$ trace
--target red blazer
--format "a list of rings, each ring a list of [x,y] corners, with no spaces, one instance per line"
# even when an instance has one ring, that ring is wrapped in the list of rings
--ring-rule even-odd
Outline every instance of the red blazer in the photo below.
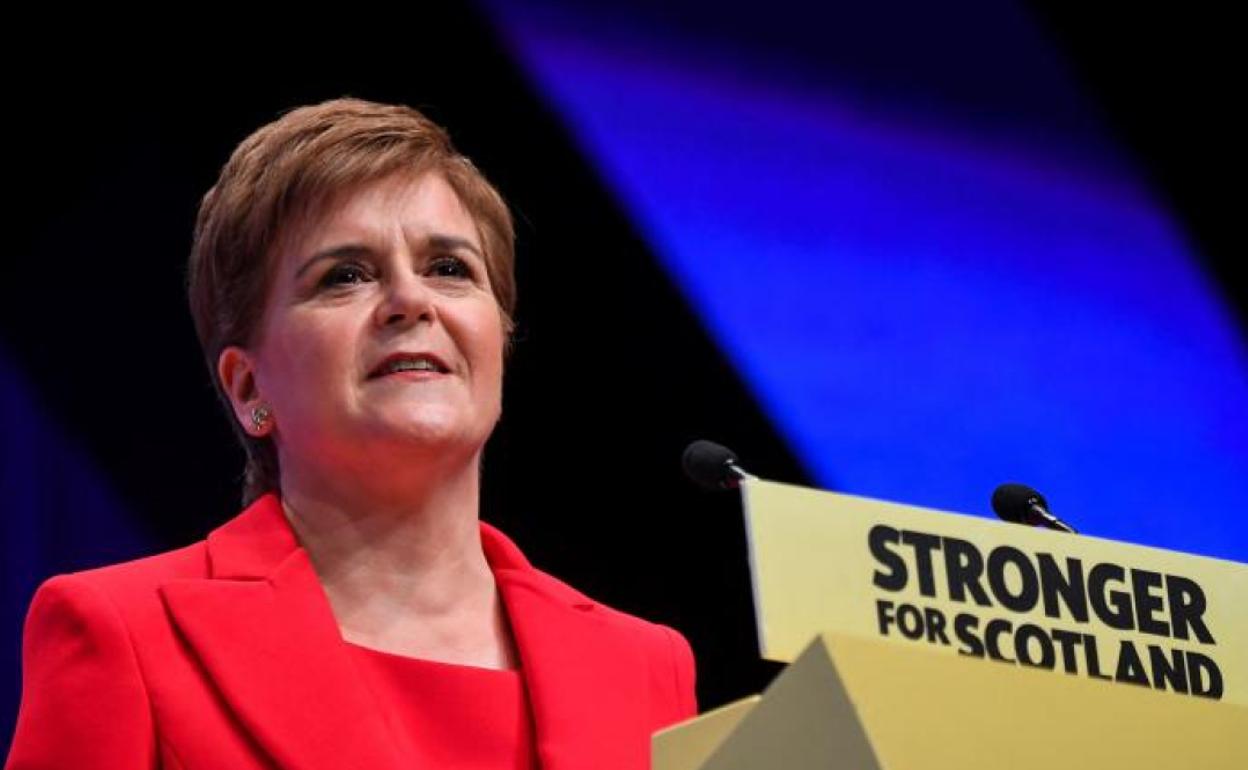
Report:
[[[422,767],[398,755],[381,712],[356,673],[328,603],[305,551],[299,546],[275,496],[265,496],[199,544],[121,565],[52,578],[35,595],[25,628],[22,703],[7,770],[172,768],[178,770],[242,770],[250,768],[317,770],[405,770]],[[695,713],[693,656],[687,642],[671,629],[634,618],[595,602],[530,565],[517,547],[497,530],[481,524],[482,541],[513,629],[532,708],[538,754],[543,770],[635,770],[649,766],[649,734]]]

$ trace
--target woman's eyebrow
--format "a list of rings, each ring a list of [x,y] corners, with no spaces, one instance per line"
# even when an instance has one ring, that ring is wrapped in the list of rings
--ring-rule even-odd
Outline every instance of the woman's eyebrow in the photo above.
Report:
[[[319,251],[308,258],[295,272],[295,279],[297,279],[313,265],[321,260],[330,259],[340,259],[353,257],[366,256],[372,254],[372,250],[367,246],[356,243],[350,243],[330,247]]]
[[[484,260],[484,256],[479,247],[467,239],[461,237],[441,234],[435,234],[428,237],[428,245],[435,249],[448,250],[448,251],[460,248],[470,251],[478,257]]]

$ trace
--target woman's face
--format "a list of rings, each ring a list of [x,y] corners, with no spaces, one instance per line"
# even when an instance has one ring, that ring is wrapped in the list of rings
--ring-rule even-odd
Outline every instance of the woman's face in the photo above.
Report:
[[[330,204],[323,213],[286,235],[276,257],[275,276],[256,344],[248,351],[234,350],[233,370],[223,352],[220,369],[242,419],[256,402],[268,406],[284,476],[290,463],[302,468],[383,471],[390,465],[425,460],[475,457],[500,416],[504,331],[501,311],[492,293],[481,243],[474,221],[441,175],[426,173],[418,176],[396,175],[364,185]]]

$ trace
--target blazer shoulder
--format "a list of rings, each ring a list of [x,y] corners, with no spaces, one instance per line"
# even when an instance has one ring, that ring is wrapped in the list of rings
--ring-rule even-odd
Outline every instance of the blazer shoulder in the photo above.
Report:
[[[6,768],[74,767],[79,768],[154,768],[156,751],[150,701],[133,640],[115,602],[109,601],[95,585],[72,574],[51,578],[37,590],[26,619],[23,646],[21,705]]]
[[[203,578],[209,574],[208,557],[204,541],[199,541],[188,546],[124,562],[53,576],[42,584],[37,594],[52,591],[70,594],[88,593],[105,598],[124,616],[130,611],[149,604],[154,607],[159,604],[158,588],[168,581],[185,578]]]
[[[612,633],[627,639],[629,645],[645,652],[655,685],[667,694],[674,706],[670,721],[687,718],[697,713],[695,689],[696,679],[696,664],[692,647],[680,632],[669,626],[647,620],[620,610],[591,598],[558,578],[535,568],[529,568],[533,584],[549,596],[582,611],[586,619],[608,626]]]
[[[147,670],[165,640],[171,638],[157,589],[167,580],[203,574],[205,559],[202,543],[168,552],[114,565],[54,576],[43,582],[34,595],[25,622],[23,648],[23,689],[18,719],[7,767],[156,768],[157,744]]]

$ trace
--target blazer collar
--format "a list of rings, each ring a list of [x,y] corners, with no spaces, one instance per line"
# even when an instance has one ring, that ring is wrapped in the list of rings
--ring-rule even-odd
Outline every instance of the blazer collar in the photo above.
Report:
[[[174,621],[243,724],[281,767],[327,770],[344,767],[395,770],[412,766],[409,759],[400,757],[375,701],[361,682],[308,556],[299,544],[275,495],[267,495],[208,536],[209,580],[172,580],[160,592]],[[532,568],[517,546],[494,527],[481,523],[482,546],[493,571],[513,631],[533,713],[539,759],[544,770],[647,766],[648,744],[637,739],[647,731],[641,652],[614,633],[601,608],[578,592]]]

